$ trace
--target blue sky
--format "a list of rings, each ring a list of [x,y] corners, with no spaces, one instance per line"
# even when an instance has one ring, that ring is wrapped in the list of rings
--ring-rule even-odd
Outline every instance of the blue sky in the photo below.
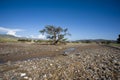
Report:
[[[68,28],[70,33],[73,35],[69,37],[68,36],[69,40],[89,39],[111,39],[115,40],[118,36],[119,33],[120,35],[120,1],[118,0],[0,0],[0,33],[3,34],[10,34],[18,36],[35,37],[44,37],[39,32],[39,30],[43,29],[45,25],[51,25],[60,26],[64,28]]]

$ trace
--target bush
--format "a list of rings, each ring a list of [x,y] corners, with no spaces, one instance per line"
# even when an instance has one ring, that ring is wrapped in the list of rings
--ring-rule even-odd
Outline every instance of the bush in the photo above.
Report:
[[[117,40],[117,44],[118,42],[120,45],[120,33]]]
[[[29,39],[18,39],[18,41],[23,42],[31,42],[33,40]]]

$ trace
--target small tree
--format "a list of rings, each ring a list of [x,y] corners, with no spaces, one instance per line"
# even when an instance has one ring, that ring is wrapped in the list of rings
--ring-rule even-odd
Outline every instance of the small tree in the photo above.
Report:
[[[42,30],[40,30],[40,33],[45,34],[46,34],[48,39],[52,40],[52,44],[54,44],[54,45],[58,43],[60,41],[64,40],[66,38],[63,38],[67,35],[71,35],[68,33],[68,29],[67,28],[63,29],[64,28],[54,26],[52,25],[49,25],[45,26],[46,27]]]
[[[119,43],[120,45],[120,33],[118,36],[117,43]]]

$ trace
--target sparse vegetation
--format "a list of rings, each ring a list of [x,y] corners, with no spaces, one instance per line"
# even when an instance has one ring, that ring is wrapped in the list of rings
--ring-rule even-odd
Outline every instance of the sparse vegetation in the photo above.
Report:
[[[0,38],[0,43],[12,42],[17,42],[17,39],[5,38]]]
[[[66,28],[64,29],[60,27],[57,27],[52,25],[49,25],[45,26],[46,27],[42,30],[40,30],[40,33],[45,34],[46,33],[48,39],[52,40],[52,44],[54,44],[54,45],[58,43],[59,42],[65,42],[66,40],[64,37],[67,35],[71,35],[68,33],[68,29]]]
[[[31,39],[18,39],[18,41],[23,42],[31,42],[33,40]]]
[[[109,45],[111,46],[120,47],[120,44],[116,43],[110,43]]]
[[[120,33],[117,40],[117,43],[120,44]]]
[[[17,42],[17,37],[11,35],[1,34],[0,35],[0,42],[4,43],[9,42]]]
[[[107,45],[111,43],[115,43],[115,41],[114,40],[110,40],[98,39],[93,40],[95,39],[91,40],[82,40],[72,41],[76,43],[77,43],[81,42],[79,43],[91,43],[102,44],[106,44]]]

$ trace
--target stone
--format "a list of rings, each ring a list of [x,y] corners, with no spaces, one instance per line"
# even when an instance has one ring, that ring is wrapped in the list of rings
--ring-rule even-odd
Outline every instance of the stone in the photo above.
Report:
[[[12,79],[10,80],[18,80],[17,77],[12,77]]]
[[[74,54],[77,56],[78,56],[81,54],[79,53]]]
[[[2,76],[1,78],[0,76],[0,80],[3,80]]]
[[[32,78],[27,79],[30,80],[32,80]]]
[[[52,64],[51,62],[50,66],[54,65]]]
[[[11,61],[8,61],[7,64],[8,65],[10,66],[11,65]]]
[[[43,74],[43,78],[46,78],[47,77],[46,73],[44,76]]]
[[[24,76],[24,79],[28,79],[28,76]]]
[[[26,76],[26,73],[21,73],[20,76],[22,77]]]
[[[75,48],[69,48],[63,51],[65,52],[61,53],[65,56],[66,56],[71,52],[75,50]]]

